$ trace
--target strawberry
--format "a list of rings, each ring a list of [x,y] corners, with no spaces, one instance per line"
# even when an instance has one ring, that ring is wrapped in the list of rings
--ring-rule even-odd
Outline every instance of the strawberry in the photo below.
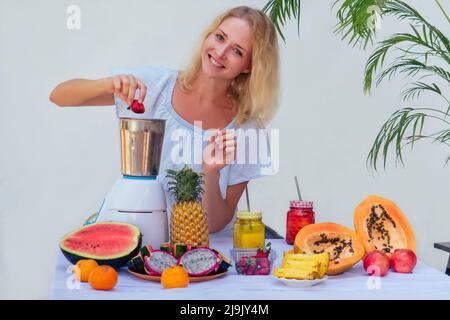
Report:
[[[238,273],[241,274],[245,274],[247,271],[247,267],[239,267],[238,269]]]
[[[242,257],[239,261],[238,264],[239,268],[243,269],[244,267],[246,270],[247,266],[247,261],[246,257]],[[244,258],[246,259],[243,259]]]
[[[257,260],[256,256],[251,256],[253,257],[248,257],[247,261],[247,265],[252,268],[255,268],[257,264]]]
[[[135,113],[139,113],[137,114],[143,113],[145,112],[145,108],[143,104],[138,102],[139,101],[135,99],[132,103],[127,109],[128,110],[132,109],[131,110]]]
[[[266,268],[262,268],[260,269],[258,274],[261,275],[266,275],[270,274],[270,268],[268,267]]]
[[[270,266],[269,260],[266,258],[259,258],[258,261],[259,266],[262,268],[269,268]]]
[[[271,249],[271,244],[269,241],[266,246],[262,249],[258,249],[256,256],[257,257],[268,257]]]

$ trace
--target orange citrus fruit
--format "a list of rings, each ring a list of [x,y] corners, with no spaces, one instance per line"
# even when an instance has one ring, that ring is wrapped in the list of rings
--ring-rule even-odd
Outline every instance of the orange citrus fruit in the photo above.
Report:
[[[180,288],[187,287],[189,283],[189,276],[186,270],[181,266],[175,266],[173,267],[169,267],[164,270],[161,276],[161,283],[163,287],[163,288],[167,289],[172,288]]]
[[[82,282],[87,282],[90,273],[94,268],[98,267],[98,263],[94,260],[90,259],[82,259],[77,262],[74,268],[75,275],[78,280]]]
[[[117,282],[118,278],[118,274],[115,269],[111,267],[106,265],[102,265],[97,267],[91,271],[88,280],[89,284],[96,290],[110,290],[114,288]]]

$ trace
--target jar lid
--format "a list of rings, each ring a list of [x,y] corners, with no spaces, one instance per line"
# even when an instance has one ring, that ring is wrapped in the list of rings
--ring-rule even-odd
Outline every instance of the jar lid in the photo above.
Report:
[[[256,212],[242,211],[238,211],[236,214],[237,218],[240,219],[261,219],[262,217],[262,212]]]
[[[295,208],[312,209],[313,207],[313,201],[307,201],[294,200],[290,201],[290,206]]]

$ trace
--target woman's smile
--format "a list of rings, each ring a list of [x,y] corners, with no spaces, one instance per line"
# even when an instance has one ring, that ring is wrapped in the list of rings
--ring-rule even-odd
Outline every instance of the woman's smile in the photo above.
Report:
[[[225,66],[217,61],[211,54],[208,54],[208,59],[211,63],[212,64],[217,67],[220,68],[225,68]]]

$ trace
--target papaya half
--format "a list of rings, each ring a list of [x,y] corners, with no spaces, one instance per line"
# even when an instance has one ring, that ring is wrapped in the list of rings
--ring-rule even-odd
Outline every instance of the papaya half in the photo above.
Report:
[[[399,207],[392,201],[377,195],[371,195],[366,198],[355,208],[354,219],[355,230],[361,238],[366,251],[381,250],[390,255],[397,249],[407,248],[415,252],[416,248],[416,242],[412,227],[408,220]]]
[[[294,244],[294,253],[304,253],[315,254],[327,252],[329,255],[329,262],[327,275],[336,275],[344,272],[349,269],[363,258],[365,254],[365,249],[358,235],[352,230],[344,226],[335,223],[327,222],[325,223],[311,224],[304,227],[297,233]]]

